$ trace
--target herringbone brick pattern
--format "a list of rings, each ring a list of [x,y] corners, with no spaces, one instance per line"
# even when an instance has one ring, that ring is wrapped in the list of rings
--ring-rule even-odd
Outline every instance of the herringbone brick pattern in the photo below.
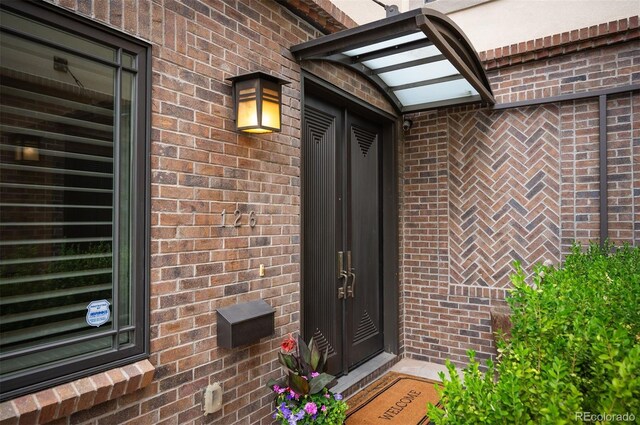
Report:
[[[548,259],[557,263],[560,255],[559,136],[559,114],[557,105],[500,112],[480,111],[474,114],[451,114],[448,119],[449,141],[449,202],[451,283],[467,286],[503,287],[508,284],[513,261],[520,261],[525,268]]]
[[[495,355],[491,334],[490,308],[504,303],[513,260],[520,260],[529,272],[532,264],[549,260],[555,263],[563,260],[576,240],[583,245],[600,240],[599,129],[599,106],[597,97],[499,112],[481,108],[459,107],[413,115],[414,127],[407,134],[401,151],[402,163],[401,189],[403,350],[412,358],[440,362],[448,358],[461,364],[467,363],[466,350],[473,349],[481,360]],[[633,41],[603,48],[498,69],[489,74],[498,103],[631,84],[638,79],[638,41]],[[609,96],[607,104],[607,153],[609,238],[617,243],[624,242],[640,245],[640,93]]]

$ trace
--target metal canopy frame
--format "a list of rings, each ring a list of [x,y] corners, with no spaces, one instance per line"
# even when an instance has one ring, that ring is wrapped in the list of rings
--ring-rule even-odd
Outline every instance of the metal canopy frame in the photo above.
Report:
[[[323,60],[344,65],[363,76],[379,88],[398,113],[416,112],[445,106],[483,102],[490,105],[496,103],[479,58],[468,39],[458,26],[446,16],[429,8],[420,8],[355,28],[324,36],[292,47],[291,51],[297,60]]]

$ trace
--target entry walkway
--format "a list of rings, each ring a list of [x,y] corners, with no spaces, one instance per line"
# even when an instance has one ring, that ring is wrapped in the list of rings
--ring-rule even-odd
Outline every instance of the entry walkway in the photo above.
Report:
[[[438,373],[442,371],[448,376],[447,368],[444,365],[423,361],[405,358],[401,360],[392,367],[390,371],[416,376],[433,380],[441,381]]]
[[[349,407],[345,424],[350,425],[378,424],[383,425],[416,425],[425,423],[426,407],[428,403],[436,404],[440,398],[434,384],[440,381],[439,372],[449,373],[444,365],[409,359],[403,359],[394,364],[388,364],[386,370],[378,369],[376,375],[380,375],[371,382],[355,391],[347,399]]]
[[[342,393],[348,397],[358,392],[364,387],[387,373],[391,371],[438,381],[440,381],[438,374],[441,371],[448,375],[445,365],[405,358],[392,365],[391,364],[396,361],[396,356],[388,353],[382,353],[364,364],[345,376],[338,379],[338,383],[331,391]],[[459,368],[459,375],[462,376],[462,372]]]

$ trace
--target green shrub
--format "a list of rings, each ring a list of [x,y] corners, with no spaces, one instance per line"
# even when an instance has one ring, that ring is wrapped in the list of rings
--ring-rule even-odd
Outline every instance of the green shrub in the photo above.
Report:
[[[437,425],[472,424],[557,424],[582,423],[580,412],[590,412],[597,415],[609,415],[610,423],[616,423],[616,415],[626,415],[625,421],[640,420],[640,248],[623,247],[616,250],[609,246],[602,249],[593,244],[585,253],[576,245],[562,268],[535,266],[531,284],[527,284],[524,273],[519,264],[511,278],[513,285],[508,302],[512,311],[512,339],[498,342],[498,363],[487,362],[487,370],[483,373],[472,352],[462,380],[451,363],[447,362],[450,379],[441,374],[443,382],[441,407],[430,405],[428,413],[430,420]]]

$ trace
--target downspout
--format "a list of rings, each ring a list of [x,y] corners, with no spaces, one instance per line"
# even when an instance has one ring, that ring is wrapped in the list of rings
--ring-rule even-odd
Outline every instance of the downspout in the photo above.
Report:
[[[608,236],[608,197],[607,154],[607,95],[603,94],[599,96],[599,183],[599,187],[600,207],[599,211],[600,221],[600,247],[604,249]]]

